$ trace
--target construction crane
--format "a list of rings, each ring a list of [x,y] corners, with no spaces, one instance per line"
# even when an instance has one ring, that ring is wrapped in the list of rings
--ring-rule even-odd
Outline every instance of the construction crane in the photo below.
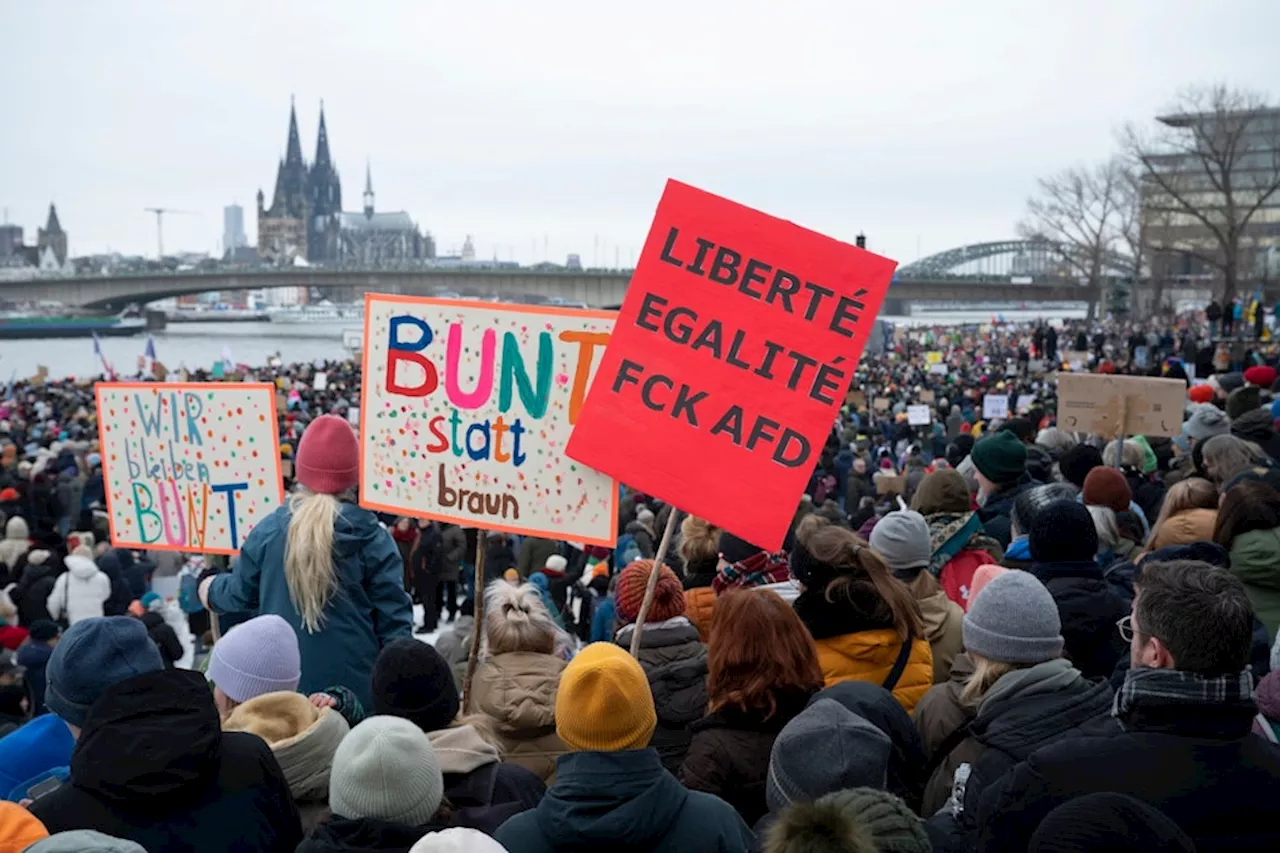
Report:
[[[166,214],[197,215],[192,211],[181,210],[158,207],[148,207],[143,210],[156,214],[158,254],[158,259],[163,259],[163,216]]]

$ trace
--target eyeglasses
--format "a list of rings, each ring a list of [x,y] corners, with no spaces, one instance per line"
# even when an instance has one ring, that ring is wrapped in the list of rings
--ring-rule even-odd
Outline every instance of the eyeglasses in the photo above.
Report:
[[[1132,615],[1127,615],[1117,621],[1116,625],[1123,641],[1127,643],[1132,641],[1134,634],[1132,619]]]

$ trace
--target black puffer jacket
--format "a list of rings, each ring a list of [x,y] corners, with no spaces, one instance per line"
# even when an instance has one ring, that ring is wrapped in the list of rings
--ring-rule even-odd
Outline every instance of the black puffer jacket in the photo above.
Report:
[[[1116,623],[1130,612],[1104,577],[1100,568],[1092,561],[1078,562],[1035,563],[1029,571],[1045,584],[1058,606],[1065,643],[1064,655],[1069,658],[1086,678],[1109,678],[1120,658],[1128,653],[1128,645],[1120,636]]]
[[[91,829],[136,842],[149,851],[217,851],[252,850],[267,853],[292,853],[302,838],[299,816],[282,771],[266,742],[254,734],[221,731],[219,716],[204,676],[192,671],[166,670],[133,677],[108,688],[92,706],[70,761],[71,782],[35,802],[30,808],[52,834],[75,829]]]
[[[38,620],[51,620],[47,605],[48,596],[52,592],[57,576],[64,570],[61,561],[54,557],[50,557],[48,562],[38,565],[28,563],[23,571],[21,579],[10,595],[18,611],[20,625],[29,626]]]
[[[1016,483],[992,494],[978,511],[980,520],[986,533],[998,542],[1002,548],[1008,548],[1012,538],[1011,525],[1011,515],[1015,499],[1023,492],[1042,484],[1025,473]]]
[[[673,774],[678,774],[687,752],[691,738],[690,725],[704,716],[706,708],[707,648],[700,641],[696,627],[683,616],[662,623],[649,623],[643,630],[638,659],[648,677],[657,715],[657,726],[650,743],[658,752],[664,767]],[[634,626],[628,626],[618,633],[616,643],[629,649]]]

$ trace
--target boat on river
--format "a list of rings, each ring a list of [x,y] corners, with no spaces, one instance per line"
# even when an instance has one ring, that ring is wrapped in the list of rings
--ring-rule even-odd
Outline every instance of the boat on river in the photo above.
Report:
[[[146,330],[146,320],[141,316],[77,314],[47,314],[23,312],[7,312],[0,315],[0,340],[54,338],[72,338],[89,337],[95,334],[101,337],[118,337],[138,335]]]

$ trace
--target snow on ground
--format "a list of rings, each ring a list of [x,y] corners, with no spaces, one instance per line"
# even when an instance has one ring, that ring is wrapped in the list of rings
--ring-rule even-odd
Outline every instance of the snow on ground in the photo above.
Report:
[[[414,634],[416,639],[434,646],[439,636],[440,632],[448,627],[447,622],[441,622],[439,627],[436,631],[424,634]],[[414,618],[414,625],[419,626],[423,624],[423,607],[420,603],[413,606]],[[448,618],[446,613],[444,619]]]

